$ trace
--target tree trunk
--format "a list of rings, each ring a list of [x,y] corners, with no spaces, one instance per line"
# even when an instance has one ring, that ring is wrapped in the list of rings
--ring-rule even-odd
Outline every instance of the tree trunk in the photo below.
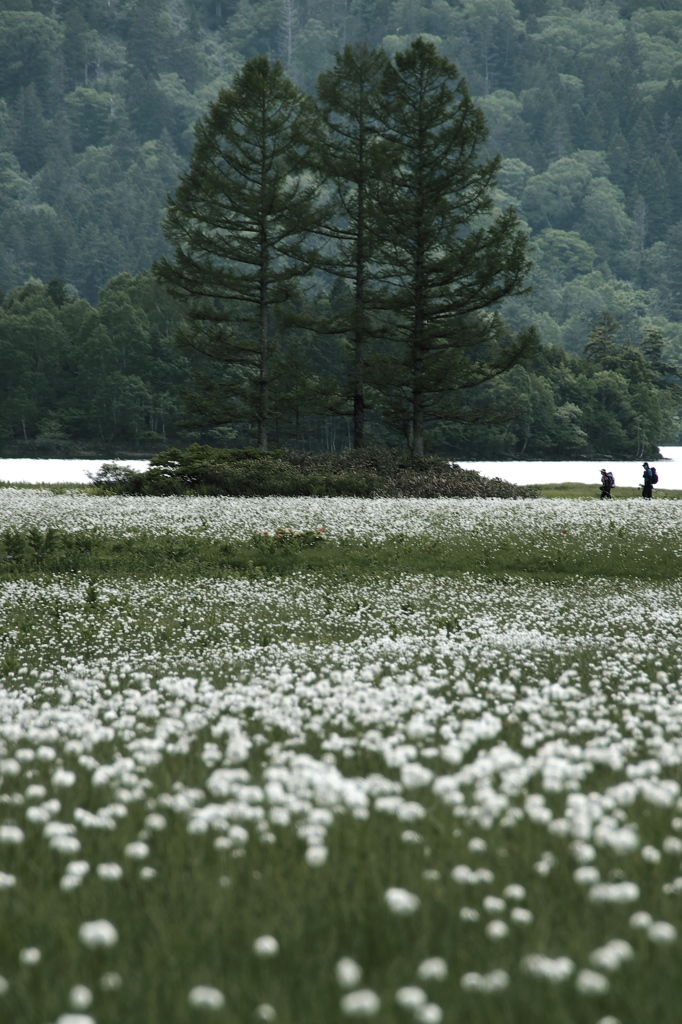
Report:
[[[360,124],[358,164],[359,168],[356,268],[354,315],[355,319],[354,342],[353,420],[354,434],[353,443],[355,450],[364,446],[365,407],[364,397],[365,323],[364,297],[365,269],[365,252],[364,219],[365,215],[364,192],[365,188],[364,171],[365,150],[364,143],[364,125]]]
[[[364,446],[365,407],[364,394],[364,364],[365,354],[364,325],[364,295],[363,268],[359,265],[356,281],[355,312],[353,393],[353,445],[356,450]]]
[[[424,452],[424,397],[421,391],[415,391],[413,395],[413,410],[412,429],[413,437],[412,450],[414,455],[419,456],[423,456]]]
[[[269,396],[268,367],[268,353],[267,296],[267,286],[264,272],[261,282],[260,323],[260,359],[258,388],[259,392],[258,401],[258,448],[265,451],[268,446],[268,400]]]
[[[265,183],[267,178],[265,144],[264,139],[261,146],[260,199],[261,204],[259,212],[260,228],[260,272],[259,295],[260,333],[260,348],[258,394],[258,448],[266,452],[268,445],[268,376],[269,364],[268,311],[269,250],[268,246],[267,215],[263,204]],[[262,108],[261,115],[265,125],[266,111]]]

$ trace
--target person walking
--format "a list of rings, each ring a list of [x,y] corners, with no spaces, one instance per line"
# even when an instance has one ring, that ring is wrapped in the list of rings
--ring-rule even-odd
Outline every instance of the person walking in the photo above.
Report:
[[[644,462],[643,467],[644,471],[643,474],[642,497],[649,500],[652,498],[653,488],[654,484],[658,482],[658,477],[655,468],[649,466],[648,462]]]
[[[601,482],[600,499],[611,499],[611,490],[615,483],[615,479],[612,472],[602,468],[601,471]]]

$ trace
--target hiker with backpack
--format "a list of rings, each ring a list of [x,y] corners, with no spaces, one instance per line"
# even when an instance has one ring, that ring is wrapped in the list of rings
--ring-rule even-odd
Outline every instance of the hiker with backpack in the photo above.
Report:
[[[658,483],[658,475],[655,467],[650,467],[647,461],[643,465],[644,472],[643,474],[642,497],[646,499],[652,499],[653,486]]]
[[[601,473],[601,482],[600,499],[611,499],[611,490],[614,485],[615,487],[615,479],[612,472],[602,468]]]

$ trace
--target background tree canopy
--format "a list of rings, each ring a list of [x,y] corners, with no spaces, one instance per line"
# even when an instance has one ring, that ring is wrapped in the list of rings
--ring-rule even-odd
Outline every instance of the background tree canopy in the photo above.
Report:
[[[682,11],[669,4],[603,0],[428,0],[321,5],[303,0],[0,0],[0,287],[8,294],[0,318],[3,402],[0,412],[0,443],[5,451],[43,439],[84,450],[141,450],[172,432],[180,411],[176,391],[189,369],[169,341],[169,299],[155,297],[146,270],[169,251],[160,229],[167,197],[188,165],[193,124],[246,60],[261,53],[279,55],[292,82],[313,96],[319,72],[333,68],[335,51],[360,40],[394,55],[422,33],[463,75],[490,128],[484,157],[503,157],[495,202],[500,211],[512,202],[532,235],[532,294],[506,298],[500,311],[513,332],[534,323],[543,341],[543,352],[474,400],[516,410],[515,419],[488,428],[441,422],[430,440],[452,454],[638,454],[650,445],[678,438],[676,389],[662,386],[647,339],[659,338],[661,363],[682,366]],[[351,426],[345,397],[334,390],[350,363],[341,334],[335,346],[300,327],[281,350],[272,390],[277,410],[272,441],[322,447],[347,443]],[[616,318],[617,364],[600,367],[582,352],[605,309]],[[349,308],[343,281],[327,281],[314,298],[321,317]],[[367,438],[382,442],[399,437],[367,408]],[[67,282],[67,297],[58,305],[32,280]],[[228,425],[209,440],[239,443],[251,434]],[[121,307],[125,293],[135,316],[102,311],[105,295]],[[98,391],[96,382],[116,373],[118,383]]]

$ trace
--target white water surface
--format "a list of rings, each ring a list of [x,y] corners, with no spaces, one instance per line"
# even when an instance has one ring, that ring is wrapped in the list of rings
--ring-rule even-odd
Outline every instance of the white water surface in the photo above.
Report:
[[[87,473],[96,474],[105,462],[114,462],[119,465],[128,466],[140,471],[147,470],[149,461],[119,460],[38,459],[9,459],[0,459],[0,481],[12,483],[29,483],[33,484],[56,483],[65,483],[86,484],[91,481]]]
[[[516,485],[550,484],[555,483],[573,483],[594,484],[598,494],[601,468],[613,471],[617,487],[638,487],[642,482],[643,466],[642,461],[602,461],[540,461],[458,462],[462,468],[475,470],[489,478],[498,477]],[[660,446],[665,461],[651,460],[656,466],[659,478],[658,487],[674,490],[682,490],[682,446]]]
[[[475,470],[487,477],[498,477],[518,485],[524,485],[572,482],[599,485],[601,467],[607,468],[614,473],[617,486],[636,487],[642,482],[642,462],[574,461],[489,461],[485,462],[458,462],[462,468]],[[106,460],[44,459],[0,459],[0,481],[15,483],[89,483],[88,473],[95,474]],[[659,487],[682,491],[682,447],[665,446],[660,449],[665,461],[656,462],[659,478]],[[119,463],[143,472],[149,466],[148,461],[123,460]]]

